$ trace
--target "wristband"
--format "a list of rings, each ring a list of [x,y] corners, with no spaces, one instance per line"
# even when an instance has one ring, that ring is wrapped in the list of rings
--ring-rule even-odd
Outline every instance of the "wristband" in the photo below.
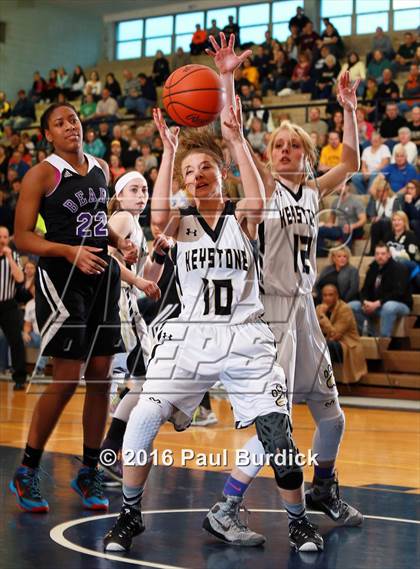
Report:
[[[152,261],[153,261],[160,265],[163,265],[165,262],[166,253],[162,255],[157,253],[156,251],[153,251],[152,257]]]

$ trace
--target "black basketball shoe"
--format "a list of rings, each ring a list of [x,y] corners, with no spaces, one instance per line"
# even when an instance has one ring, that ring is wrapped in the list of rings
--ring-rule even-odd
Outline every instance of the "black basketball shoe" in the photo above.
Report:
[[[363,515],[356,509],[340,498],[338,479],[335,474],[332,478],[322,479],[314,477],[312,487],[305,492],[306,505],[308,509],[322,511],[332,519],[337,525],[351,527],[363,524]]]
[[[322,551],[324,545],[323,540],[316,527],[310,523],[308,518],[305,516],[298,520],[292,520],[289,524],[289,538],[291,546],[297,551],[304,552],[313,552]]]
[[[145,530],[145,526],[143,522],[142,516],[140,511],[128,505],[123,505],[120,513],[113,527],[105,536],[103,542],[105,551],[127,551],[130,549],[132,542],[132,538],[140,534]]]

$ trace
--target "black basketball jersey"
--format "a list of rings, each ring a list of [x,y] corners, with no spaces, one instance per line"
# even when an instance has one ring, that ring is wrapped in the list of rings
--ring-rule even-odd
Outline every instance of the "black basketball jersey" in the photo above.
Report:
[[[70,164],[56,154],[52,155],[45,159],[57,170],[57,182],[55,188],[42,199],[40,213],[44,219],[47,231],[46,240],[73,245],[82,244],[106,249],[108,242],[107,212],[108,192],[105,174],[99,163],[93,156],[85,154],[88,164],[88,173],[84,176],[80,175]]]

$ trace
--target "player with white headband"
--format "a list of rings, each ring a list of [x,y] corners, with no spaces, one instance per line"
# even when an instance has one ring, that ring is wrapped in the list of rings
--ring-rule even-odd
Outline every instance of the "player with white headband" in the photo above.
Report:
[[[121,293],[119,302],[121,325],[121,333],[125,349],[125,353],[115,354],[112,369],[112,377],[128,375],[136,380],[131,386],[130,390],[126,389],[113,415],[112,421],[102,446],[103,452],[108,448],[117,455],[120,448],[129,416],[137,401],[146,369],[151,349],[151,345],[146,324],[139,311],[137,302],[140,290],[153,300],[159,300],[161,293],[157,284],[163,271],[166,253],[174,242],[161,234],[154,243],[151,258],[148,252],[147,243],[139,221],[139,216],[146,207],[149,196],[147,182],[143,175],[136,171],[128,171],[115,181],[115,194],[108,204],[109,224],[112,228],[135,244],[139,251],[138,261],[134,264],[127,264],[118,250],[111,246],[109,253],[119,262],[121,273]],[[119,461],[107,465],[103,459],[102,464],[109,476],[119,478]]]

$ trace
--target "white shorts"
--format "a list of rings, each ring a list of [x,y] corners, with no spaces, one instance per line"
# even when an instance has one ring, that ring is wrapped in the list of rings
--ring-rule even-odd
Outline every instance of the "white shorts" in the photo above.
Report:
[[[209,325],[193,324],[180,320],[169,320],[162,328],[158,336],[158,342],[153,349],[146,376],[146,381],[143,387],[143,394],[161,395],[185,415],[190,418],[206,392],[220,379],[228,392],[233,409],[236,427],[241,428],[252,424],[256,417],[273,412],[288,413],[288,407],[284,372],[276,363],[276,351],[273,333],[267,325],[261,321],[237,325]]]
[[[289,403],[310,400],[321,401],[325,399],[331,399],[338,396],[334,376],[327,344],[319,325],[312,296],[310,294],[293,297],[283,297],[272,295],[263,295],[262,299],[265,309],[264,318],[269,324],[275,336],[277,344],[277,362],[283,369],[286,375]]]

